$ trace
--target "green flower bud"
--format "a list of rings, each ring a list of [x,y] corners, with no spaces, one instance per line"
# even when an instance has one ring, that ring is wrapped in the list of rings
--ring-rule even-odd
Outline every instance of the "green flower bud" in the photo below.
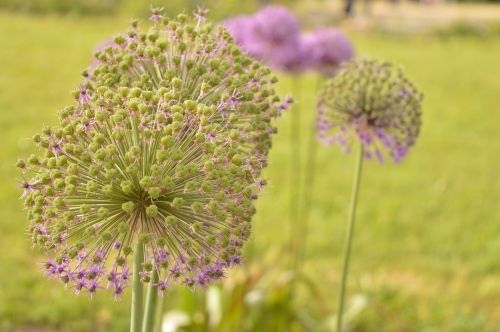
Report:
[[[176,226],[177,220],[177,218],[173,216],[167,216],[165,220],[166,224],[172,227]]]
[[[122,191],[127,194],[129,194],[131,193],[133,189],[133,185],[131,181],[127,180],[121,182],[120,186],[121,186]]]
[[[152,187],[148,190],[148,194],[154,199],[156,199],[160,196],[161,192],[161,189],[158,187]]]
[[[109,215],[109,211],[108,209],[104,207],[100,207],[97,211],[99,217],[102,218],[103,218]]]
[[[158,214],[158,207],[155,205],[151,205],[146,208],[146,212],[147,216],[152,217],[156,217]]]
[[[184,203],[184,199],[181,197],[175,197],[172,202],[171,205],[172,207],[176,209],[180,209],[183,205]]]
[[[130,201],[129,201],[127,202],[126,202],[122,204],[122,208],[125,212],[129,213],[129,214],[133,212],[134,208],[134,203]]]

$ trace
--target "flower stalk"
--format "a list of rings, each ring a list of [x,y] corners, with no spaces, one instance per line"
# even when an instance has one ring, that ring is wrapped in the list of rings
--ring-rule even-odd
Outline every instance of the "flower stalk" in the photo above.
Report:
[[[295,104],[291,109],[291,115],[290,143],[291,147],[290,170],[290,200],[289,204],[290,212],[290,241],[289,245],[291,246],[292,252],[297,253],[298,247],[298,231],[300,212],[299,198],[300,192],[301,156],[301,135],[300,130],[301,124],[301,120],[299,104]],[[294,96],[298,96],[300,91],[300,79],[295,75],[292,79],[292,92]]]
[[[338,302],[337,325],[337,331],[341,332],[343,327],[343,315],[345,303],[346,288],[350,259],[352,245],[354,234],[356,211],[362,171],[364,155],[364,147],[362,143],[359,143],[359,147],[355,169],[352,187],[351,199],[348,218],[347,231],[345,241],[341,281]]]
[[[311,210],[316,181],[316,175],[317,153],[316,124],[314,119],[308,134],[307,150],[304,175],[302,198],[302,208],[300,212],[299,220],[301,221],[300,240],[300,250],[298,250],[296,260],[297,272],[300,273],[302,264],[306,258],[307,254],[307,247],[309,228]],[[323,80],[321,76],[318,76],[315,92],[319,91],[321,84]]]
[[[155,318],[157,309],[158,295],[157,282],[158,284],[158,273],[154,272],[152,276],[152,281],[148,288],[148,291],[146,299],[144,315],[142,328],[142,332],[153,332],[155,325]]]
[[[130,332],[140,332],[141,330],[142,319],[143,311],[143,284],[140,278],[140,273],[142,270],[142,266],[144,259],[144,251],[143,244],[139,240],[135,248],[134,257],[132,289],[131,319],[131,325]]]

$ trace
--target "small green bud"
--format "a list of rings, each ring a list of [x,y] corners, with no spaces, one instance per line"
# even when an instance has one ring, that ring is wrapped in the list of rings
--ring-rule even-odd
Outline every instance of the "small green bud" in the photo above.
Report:
[[[129,194],[131,193],[133,189],[133,185],[131,181],[127,180],[123,181],[122,181],[120,185],[123,192],[127,194]]]
[[[167,152],[163,150],[158,150],[160,151],[157,151],[156,155],[156,159],[161,162],[166,161],[168,158],[168,154]]]
[[[104,217],[108,216],[109,212],[109,210],[108,209],[104,207],[100,207],[97,212],[97,213],[100,218],[104,218]]]
[[[178,209],[182,208],[182,207],[184,203],[184,199],[181,197],[175,197],[172,202],[171,205],[173,208]]]
[[[180,88],[182,85],[182,80],[178,78],[173,78],[171,81],[172,87],[176,88]]]
[[[63,189],[65,187],[65,183],[64,180],[60,179],[56,179],[54,182],[54,187],[59,190]]]
[[[74,164],[73,164],[69,166],[67,170],[69,174],[75,175],[78,174],[78,166]]]
[[[170,226],[175,226],[177,222],[177,218],[175,216],[169,215],[171,216],[167,216],[165,220],[166,224]]]
[[[239,166],[243,164],[244,160],[243,157],[237,154],[233,156],[231,160],[232,163]]]
[[[16,167],[23,169],[26,167],[26,162],[23,160],[19,159],[16,163]]]
[[[91,180],[87,182],[86,189],[88,192],[92,192],[92,193],[97,191],[98,187],[97,183]]]
[[[139,182],[142,188],[147,189],[153,185],[153,179],[149,176],[144,176]]]
[[[38,165],[40,162],[37,156],[33,155],[30,155],[30,156],[27,161],[30,165]]]
[[[155,204],[151,205],[146,208],[146,212],[147,216],[152,217],[156,217],[158,214],[158,208]]]
[[[131,247],[129,246],[127,246],[123,248],[123,252],[125,256],[126,256],[130,255],[133,251]]]
[[[96,165],[91,165],[89,169],[89,173],[91,176],[95,176],[99,174],[100,170],[100,167]]]
[[[113,189],[112,185],[109,184],[102,187],[103,194],[104,192],[107,195],[111,195],[113,191]]]
[[[68,184],[70,185],[66,185],[65,190],[65,194],[72,195],[74,195],[76,192],[76,186],[72,184]]]
[[[53,202],[54,207],[59,208],[65,207],[64,206],[64,200],[60,197],[56,197]]]
[[[134,208],[134,203],[130,201],[127,202],[122,204],[122,210],[129,214],[131,214],[133,212]]]
[[[160,196],[161,192],[161,189],[158,187],[152,187],[148,190],[148,194],[154,199],[156,199]]]
[[[168,148],[173,146],[175,141],[174,142],[174,138],[171,136],[165,136],[161,138],[161,143],[164,147]]]

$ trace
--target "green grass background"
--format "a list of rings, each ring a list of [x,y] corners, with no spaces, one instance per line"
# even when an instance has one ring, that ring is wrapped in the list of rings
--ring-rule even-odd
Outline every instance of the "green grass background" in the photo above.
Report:
[[[500,65],[500,37],[479,37],[441,38],[433,36],[394,36],[371,33],[353,35],[358,54],[383,58],[401,64],[425,94],[423,127],[419,141],[408,157],[399,165],[366,163],[360,198],[358,220],[348,294],[365,294],[369,304],[354,322],[355,331],[500,331]],[[59,285],[45,279],[38,265],[43,255],[31,249],[16,181],[19,175],[14,166],[16,159],[30,153],[32,146],[30,137],[45,124],[55,124],[57,109],[71,102],[70,92],[80,81],[79,72],[89,64],[95,46],[110,35],[124,29],[127,20],[106,18],[80,19],[46,16],[34,17],[0,14],[0,331],[127,331],[129,298],[115,303],[104,293],[91,301],[85,296],[76,297]],[[309,243],[305,273],[314,280],[332,313],[335,308],[344,230],[354,157],[342,154],[338,149],[320,147]],[[252,238],[253,262],[277,252],[287,241],[289,212],[290,113],[279,121],[280,132],[275,139],[266,176],[271,183],[259,201]],[[301,92],[296,98],[302,122],[300,134],[304,137],[308,132],[314,113],[316,78],[310,75],[300,78]],[[283,94],[290,92],[290,78],[283,77],[279,87]],[[308,307],[315,299],[303,294],[298,305]]]

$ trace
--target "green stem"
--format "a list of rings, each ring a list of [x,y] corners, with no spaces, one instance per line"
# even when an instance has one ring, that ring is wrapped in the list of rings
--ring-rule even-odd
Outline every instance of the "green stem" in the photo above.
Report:
[[[313,117],[310,127],[309,138],[307,152],[303,186],[303,194],[302,198],[303,204],[299,219],[302,225],[301,229],[300,238],[301,239],[300,248],[297,252],[296,263],[296,273],[301,273],[301,266],[307,255],[307,244],[309,229],[310,214],[313,200],[313,195],[315,191],[316,176],[317,146],[318,143],[316,137],[317,130],[315,117]],[[316,81],[315,93],[318,94],[323,80],[322,76],[319,76]]]
[[[301,229],[300,240],[301,238],[300,249],[297,253],[296,262],[296,268],[297,272],[300,272],[300,267],[302,262],[306,257],[307,242],[309,230],[309,225],[311,205],[312,205],[315,183],[317,151],[316,132],[314,124],[311,129],[308,145],[308,151],[306,159],[304,186],[303,199],[303,208],[300,215],[301,225]]]
[[[166,296],[163,297],[159,299],[159,304],[157,310],[157,316],[155,324],[155,332],[161,332],[161,328],[163,316],[164,307],[165,303]]]
[[[156,284],[158,283],[159,276],[157,271],[153,271],[151,281],[149,286],[146,300],[144,317],[143,319],[142,332],[153,332],[155,324],[155,317],[157,306],[158,296],[158,292]]]
[[[349,213],[348,226],[345,243],[345,248],[343,260],[342,277],[340,287],[340,291],[338,304],[337,323],[337,332],[341,332],[343,326],[342,324],[345,301],[346,286],[352,242],[354,233],[355,217],[358,195],[360,184],[364,154],[364,149],[362,143],[359,143],[359,149],[352,188],[352,193]]]
[[[300,179],[300,127],[301,123],[300,118],[300,110],[297,104],[297,97],[300,92],[300,78],[296,76],[292,76],[292,94],[294,99],[294,103],[290,111],[291,112],[290,141],[291,146],[290,155],[290,198],[290,205],[289,234],[288,245],[291,252],[290,259],[290,268],[293,272],[293,278],[289,287],[287,297],[287,305],[291,307],[291,302],[294,297],[297,275],[296,276],[297,257],[299,248],[297,243],[299,238],[298,225],[300,209],[299,203],[300,187],[301,182]],[[284,330],[290,330],[293,318],[289,313],[285,320],[277,324]]]
[[[300,110],[297,103],[297,97],[300,91],[299,78],[294,76],[292,79],[292,93],[295,101],[290,111],[291,115],[290,144],[291,142],[290,179],[290,241],[289,245],[290,245],[293,253],[296,249],[296,245],[295,241],[298,233],[296,227],[297,227],[299,210],[298,198],[300,191],[300,126]]]
[[[138,241],[135,249],[134,256],[133,277],[132,294],[131,317],[131,323],[130,332],[140,332],[141,328],[142,317],[143,299],[143,285],[140,279],[139,273],[142,269],[142,265],[144,260],[144,252],[143,243],[140,241]]]

